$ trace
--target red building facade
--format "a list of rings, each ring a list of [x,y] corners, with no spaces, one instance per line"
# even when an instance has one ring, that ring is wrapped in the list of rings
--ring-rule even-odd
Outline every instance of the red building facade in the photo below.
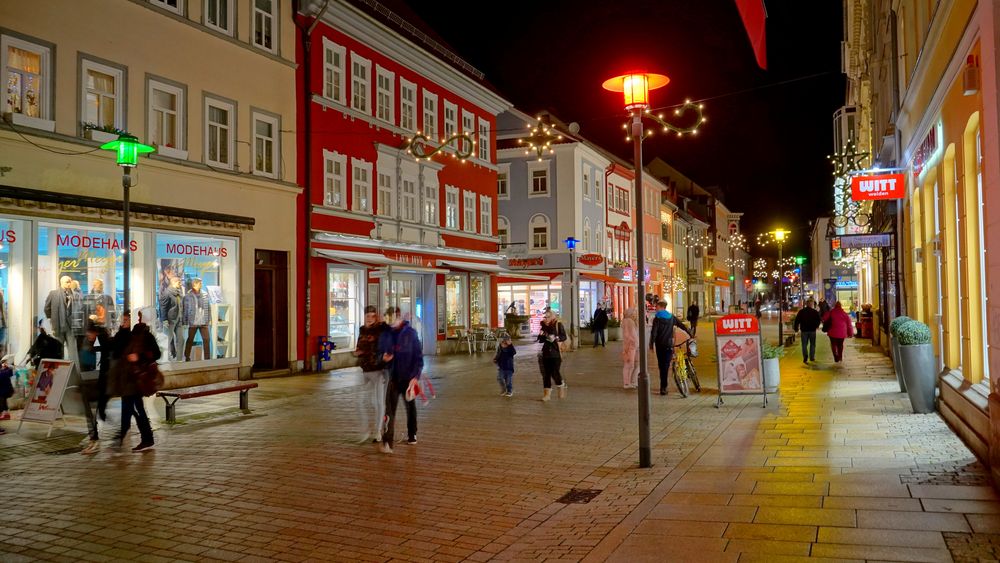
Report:
[[[311,29],[307,52],[305,40],[299,43],[299,180],[306,187],[300,201],[300,253],[309,270],[299,272],[306,320],[302,327],[305,358],[317,355],[320,337],[326,337],[336,345],[324,367],[336,367],[350,361],[356,338],[365,306],[398,306],[419,332],[426,354],[447,351],[449,339],[478,326],[497,326],[499,320],[490,300],[495,291],[498,259],[497,218],[496,115],[511,105],[492,90],[479,73],[419,27],[404,5],[332,1],[312,26],[319,4],[304,7],[299,15],[300,30]],[[414,137],[427,139],[415,145]]]

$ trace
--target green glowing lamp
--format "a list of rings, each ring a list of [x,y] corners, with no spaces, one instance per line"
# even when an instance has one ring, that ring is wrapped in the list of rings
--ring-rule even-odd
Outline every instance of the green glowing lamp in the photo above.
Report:
[[[116,151],[117,155],[117,165],[128,168],[137,167],[138,154],[153,153],[156,149],[152,146],[146,145],[139,142],[138,138],[131,135],[123,134],[116,140],[103,144],[100,148],[104,150]]]
[[[796,264],[800,266],[806,262],[806,258],[802,256],[796,256],[795,259]]]

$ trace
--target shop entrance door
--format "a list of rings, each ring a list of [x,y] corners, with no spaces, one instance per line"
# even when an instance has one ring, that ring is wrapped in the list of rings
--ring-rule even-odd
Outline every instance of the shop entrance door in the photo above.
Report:
[[[254,293],[255,306],[254,313],[254,363],[252,368],[256,371],[288,368],[288,299],[287,276],[287,252],[255,250]]]
[[[423,328],[423,309],[422,280],[420,276],[393,274],[389,290],[385,291],[386,283],[384,279],[382,283],[384,290],[383,294],[387,296],[387,306],[395,305],[400,308],[400,313],[410,321],[411,325],[422,339],[424,338]]]

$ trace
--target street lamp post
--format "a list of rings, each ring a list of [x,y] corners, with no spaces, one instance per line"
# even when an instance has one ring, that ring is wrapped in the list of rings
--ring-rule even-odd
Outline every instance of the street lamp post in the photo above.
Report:
[[[576,246],[580,241],[571,236],[563,241],[570,252],[570,274],[569,278],[570,300],[569,304],[570,310],[570,343],[571,349],[574,345],[575,329],[575,320],[579,313],[579,306],[577,305],[578,295],[575,282],[575,261],[576,263],[575,252]]]
[[[625,110],[630,113],[630,127],[626,125],[629,140],[633,142],[635,177],[636,226],[635,231],[640,238],[643,232],[643,174],[642,141],[648,135],[643,129],[643,114],[661,125],[664,131],[672,131],[680,135],[694,133],[705,120],[701,113],[701,106],[688,101],[675,111],[675,115],[680,115],[690,108],[698,112],[698,118],[693,127],[681,128],[663,121],[662,117],[649,114],[649,91],[665,86],[669,81],[668,76],[640,71],[622,75],[606,80],[602,85],[605,90],[623,93]],[[650,427],[650,393],[645,329],[644,322],[639,331],[638,415],[639,429],[639,464],[642,469],[652,466]],[[643,308],[645,301],[645,259],[643,245],[639,239],[636,246],[637,254],[636,304]]]
[[[123,207],[123,247],[121,251],[123,255],[123,314],[129,313],[130,303],[130,255],[131,257],[129,194],[131,183],[131,169],[137,166],[139,154],[151,153],[155,151],[154,147],[140,143],[137,137],[127,134],[120,134],[118,139],[104,144],[99,148],[116,152],[116,163],[122,167]]]
[[[784,241],[788,232],[782,229],[776,229],[773,233],[776,242],[778,246],[778,262],[779,266],[778,271],[779,296],[778,341],[778,345],[782,346],[784,342],[783,333],[784,296],[783,277],[783,273],[781,269],[783,246]]]

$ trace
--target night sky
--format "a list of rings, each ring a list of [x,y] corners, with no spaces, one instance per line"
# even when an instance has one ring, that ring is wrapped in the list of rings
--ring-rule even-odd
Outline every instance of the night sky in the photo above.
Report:
[[[842,3],[838,0],[767,0],[768,71],[757,66],[734,0],[652,0],[601,2],[574,0],[513,1],[485,4],[491,11],[473,16],[471,3],[420,1],[408,5],[519,109],[527,113],[548,110],[566,123],[579,122],[582,135],[631,163],[632,155],[621,126],[626,121],[620,95],[602,90],[602,80],[639,67],[670,76],[671,84],[650,94],[654,109],[681,103],[687,98],[705,101],[706,126],[694,137],[654,136],[644,142],[645,163],[658,156],[702,186],[719,186],[724,191],[727,206],[734,212],[744,212],[743,229],[751,241],[760,232],[781,226],[793,230],[789,251],[804,252],[808,249],[809,221],[832,211],[831,169],[826,158],[832,151],[832,113],[844,103],[845,80],[840,71],[840,42],[842,38]],[[753,254],[765,253],[755,246]]]

